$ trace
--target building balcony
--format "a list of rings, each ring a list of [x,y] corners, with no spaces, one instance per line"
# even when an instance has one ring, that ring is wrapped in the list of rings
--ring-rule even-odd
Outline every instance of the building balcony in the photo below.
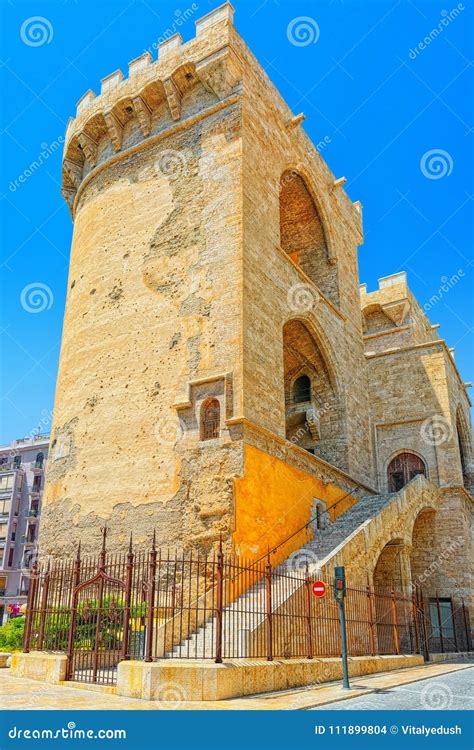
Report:
[[[22,469],[21,465],[14,464],[13,462],[10,462],[6,463],[0,464],[0,472],[8,472]]]
[[[36,518],[39,514],[39,509],[37,508],[30,508],[27,512],[27,516],[31,518]]]
[[[299,428],[310,430],[311,437],[315,440],[320,440],[320,418],[317,410],[310,399],[303,401],[291,402],[287,402],[286,407],[286,427],[293,430]]]

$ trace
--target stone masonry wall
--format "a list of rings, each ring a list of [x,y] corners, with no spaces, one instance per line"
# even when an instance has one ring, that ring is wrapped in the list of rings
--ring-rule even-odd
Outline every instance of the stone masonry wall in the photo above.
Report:
[[[150,537],[154,525],[163,544],[210,546],[220,535],[228,539],[232,530],[233,478],[240,475],[243,464],[241,436],[227,433],[217,446],[202,446],[197,434],[191,442],[182,439],[187,415],[180,420],[174,405],[186,397],[189,382],[202,378],[216,378],[208,390],[218,390],[224,371],[231,374],[223,405],[223,427],[227,408],[241,410],[241,360],[240,347],[242,282],[240,260],[241,226],[241,111],[237,102],[174,132],[150,147],[100,170],[81,192],[76,208],[68,290],[42,532],[43,551],[57,553],[70,549],[79,537],[90,549],[95,549],[94,531],[106,521],[110,528],[110,548],[119,547],[132,529],[138,541]],[[209,105],[209,91],[197,84],[190,106],[190,114]],[[192,397],[191,412],[198,407]]]
[[[357,246],[362,240],[360,214],[342,190],[333,191],[334,177],[300,127],[291,127],[292,114],[251,54],[239,38],[239,50],[245,61],[243,125],[244,261],[244,381],[245,416],[281,436],[285,429],[285,419],[282,329],[290,318],[303,318],[314,332],[338,382],[339,393],[345,402],[348,442],[347,464],[343,467],[361,481],[370,482],[371,474],[366,373],[363,362],[358,283]],[[325,232],[329,258],[337,274],[339,308],[320,297],[302,270],[278,249],[280,245],[280,192],[281,176],[292,169],[304,179],[317,208]]]

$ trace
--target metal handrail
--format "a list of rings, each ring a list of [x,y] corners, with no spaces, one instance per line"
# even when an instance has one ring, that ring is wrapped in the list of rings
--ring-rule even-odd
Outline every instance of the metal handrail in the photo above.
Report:
[[[269,556],[274,554],[278,549],[284,545],[294,537],[309,526],[318,519],[318,513],[315,516],[310,518],[310,520],[277,545],[269,548],[267,552],[259,558],[251,563],[250,567],[266,559],[269,559]],[[355,488],[354,492],[347,493],[330,506],[323,512],[328,512],[334,508],[346,499],[361,491],[361,488]]]

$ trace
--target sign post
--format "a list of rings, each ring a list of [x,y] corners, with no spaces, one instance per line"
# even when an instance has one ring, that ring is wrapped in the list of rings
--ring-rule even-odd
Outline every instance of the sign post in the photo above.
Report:
[[[343,685],[343,689],[350,689],[348,669],[347,648],[347,640],[344,602],[346,594],[345,568],[343,566],[335,567],[334,592],[334,596],[339,607],[340,629],[341,635],[342,657]]]

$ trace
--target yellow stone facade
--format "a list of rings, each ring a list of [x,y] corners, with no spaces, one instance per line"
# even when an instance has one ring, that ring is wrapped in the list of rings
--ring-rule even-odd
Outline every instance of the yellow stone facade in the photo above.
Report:
[[[159,46],[157,62],[146,53],[130,63],[127,79],[119,70],[103,79],[100,96],[87,91],[67,127],[63,166],[63,193],[71,209],[74,225],[67,299],[42,526],[42,550],[50,554],[70,553],[80,537],[86,551],[97,550],[99,526],[108,523],[110,549],[122,549],[131,530],[138,545],[148,543],[155,527],[159,545],[211,549],[221,538],[227,549],[254,559],[280,544],[275,563],[305,543],[315,498],[323,502],[335,519],[357,501],[387,491],[387,466],[403,450],[422,457],[436,508],[436,544],[443,546],[459,536],[459,553],[442,567],[451,584],[467,594],[469,583],[472,454],[466,390],[449,351],[409,292],[404,273],[382,279],[375,293],[359,287],[357,248],[363,241],[361,205],[351,201],[236,30],[228,2],[196,23],[196,37],[183,45],[178,34]],[[204,439],[203,416],[210,401],[218,402],[218,425],[212,439]],[[302,377],[312,382],[305,408],[293,394]],[[379,551],[377,540],[360,554],[376,560]],[[432,420],[441,418],[442,442],[433,435]]]

